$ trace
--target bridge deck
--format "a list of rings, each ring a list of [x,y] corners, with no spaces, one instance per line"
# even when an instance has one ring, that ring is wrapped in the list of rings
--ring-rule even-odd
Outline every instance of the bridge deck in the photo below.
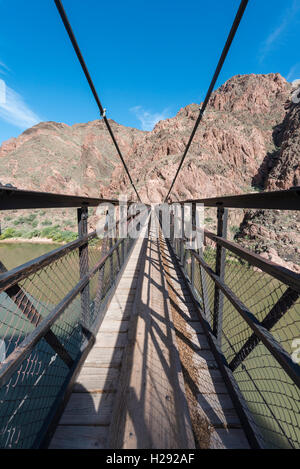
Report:
[[[172,260],[163,236],[157,237],[158,229],[156,218],[152,216],[148,239],[141,237],[137,240],[98,333],[96,343],[87,358],[74,385],[73,391],[51,442],[50,448],[193,448],[248,448],[248,444],[219,371],[209,348],[191,299],[178,270]]]

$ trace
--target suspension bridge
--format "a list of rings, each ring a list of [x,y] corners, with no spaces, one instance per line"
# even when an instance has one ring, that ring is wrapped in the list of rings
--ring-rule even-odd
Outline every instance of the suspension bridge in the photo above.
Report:
[[[242,1],[191,135],[165,200],[169,208],[170,230],[166,231],[160,206],[141,205],[129,200],[125,219],[119,219],[116,229],[111,230],[108,217],[101,236],[88,228],[89,209],[105,203],[117,208],[120,201],[20,190],[14,187],[0,187],[0,211],[69,208],[77,209],[78,239],[11,270],[0,262],[0,337],[6,353],[0,355],[0,448],[99,449],[131,449],[300,448],[299,398],[300,394],[300,366],[293,357],[293,340],[300,338],[300,276],[227,239],[228,209],[257,209],[295,211],[300,209],[300,188],[295,187],[290,190],[181,201],[173,209],[170,196],[248,2]],[[137,202],[142,202],[101,103],[60,0],[54,0],[126,173]],[[217,228],[216,233],[198,228],[196,221],[196,203],[215,211]],[[204,237],[203,247],[190,248],[185,230],[184,205],[191,204],[192,227]],[[123,223],[127,226],[126,237],[120,231]],[[138,235],[132,236],[133,226],[137,227]]]

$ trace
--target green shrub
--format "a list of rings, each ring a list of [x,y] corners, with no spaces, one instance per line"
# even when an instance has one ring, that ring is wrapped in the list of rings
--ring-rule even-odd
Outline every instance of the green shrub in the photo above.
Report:
[[[29,239],[31,239],[35,237],[40,237],[41,235],[41,231],[39,230],[34,230],[28,233],[29,237]]]
[[[26,218],[22,216],[13,221],[13,224],[17,226],[17,225],[24,224],[26,222]]]
[[[43,226],[47,226],[52,225],[52,221],[47,219],[43,221],[42,224]]]
[[[19,233],[15,228],[7,228],[2,234],[0,237],[1,240],[17,237],[18,237]]]
[[[70,220],[66,220],[64,223],[65,226],[72,226],[74,223]]]
[[[230,227],[231,232],[235,234],[239,231],[239,227],[234,225]]]
[[[55,234],[55,233],[52,227],[49,227],[42,229],[41,234],[42,237],[51,238],[53,237],[51,236]]]
[[[26,221],[29,223],[33,222],[36,218],[37,216],[37,215],[33,213],[31,214],[30,215],[26,217]]]

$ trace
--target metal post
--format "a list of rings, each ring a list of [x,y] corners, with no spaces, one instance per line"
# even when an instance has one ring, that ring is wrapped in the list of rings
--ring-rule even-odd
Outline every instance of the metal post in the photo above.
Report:
[[[97,292],[94,304],[95,305],[94,310],[94,318],[99,313],[103,296],[105,296],[106,292],[104,290],[105,284],[104,286],[105,279],[105,275],[104,277],[106,262],[100,270],[99,269],[98,280],[98,285]],[[100,254],[100,258],[104,257],[108,250],[108,242],[107,235],[104,233],[102,241],[101,249]],[[104,227],[108,228],[107,224],[107,220]],[[106,216],[107,218],[107,214],[106,212]]]
[[[183,266],[183,270],[184,268],[184,207],[182,203],[181,208],[181,216],[182,218],[181,223],[182,227],[181,230],[180,247],[180,257],[181,263]]]
[[[121,259],[122,265],[124,264],[125,260],[125,238],[122,239],[121,248]]]
[[[90,289],[88,283],[85,288],[82,290],[81,295],[82,323],[83,321],[84,326],[89,327],[90,315]],[[80,239],[88,234],[88,206],[83,206],[77,210],[78,224],[78,233]],[[88,242],[83,245],[79,247],[79,262],[80,278],[84,277],[88,273],[89,269],[88,256]]]
[[[120,246],[118,246],[116,250],[116,254],[118,267],[118,272],[120,271],[121,267],[122,263],[121,265],[120,250]],[[116,238],[115,241],[116,243],[118,240],[118,238]]]
[[[174,230],[175,232],[174,225],[174,213],[172,208],[170,211],[170,242],[173,247],[174,247]]]
[[[202,302],[202,306],[203,312],[210,325],[211,323],[211,314],[209,304],[208,292],[207,285],[206,273],[202,266],[201,266],[198,261],[195,265],[195,258],[192,254],[191,259],[191,281],[194,292],[195,293],[201,296]],[[201,227],[197,227],[196,212],[196,203],[192,203],[192,226],[196,229]],[[196,249],[196,250],[201,258],[204,258],[204,253],[203,244]],[[200,288],[195,287],[195,275],[197,280],[198,280],[200,284]]]
[[[110,210],[108,213],[108,217],[109,219],[108,223],[109,231],[108,229],[109,241],[109,250],[111,250],[113,246],[113,237],[114,233],[113,222],[113,215]],[[110,256],[110,288],[112,287],[114,280],[114,254],[113,252]]]
[[[213,331],[217,339],[218,344],[221,348],[222,334],[223,307],[224,300],[224,296],[220,289],[215,284],[214,308],[213,319]],[[225,265],[226,249],[219,244],[217,244],[216,251],[216,269],[215,271],[222,281],[224,280],[225,272]],[[218,219],[217,234],[219,236],[225,238],[227,237],[227,231],[228,209],[224,209],[223,207],[219,207],[217,214]]]
[[[191,262],[191,283],[193,291],[194,293],[195,275],[195,259],[193,255],[190,256]],[[194,202],[192,205],[192,229],[194,226],[196,230],[196,205]]]

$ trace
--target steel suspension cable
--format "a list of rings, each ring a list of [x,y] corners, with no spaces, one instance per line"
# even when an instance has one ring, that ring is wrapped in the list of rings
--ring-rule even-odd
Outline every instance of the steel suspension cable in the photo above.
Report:
[[[114,144],[118,154],[121,160],[130,182],[136,194],[139,201],[141,202],[140,197],[134,184],[127,166],[117,142],[109,122],[105,114],[105,110],[102,105],[99,98],[92,80],[82,55],[80,50],[76,39],[70,24],[63,6],[61,0],[54,0],[56,6],[63,22],[77,56],[95,99],[100,112],[100,114],[104,121]]]
[[[166,197],[164,203],[168,200],[170,194],[174,186],[176,180],[181,169],[195,134],[204,114],[206,107],[211,96],[212,92],[221,70],[231,45],[246,8],[249,0],[242,0],[231,29],[214,74],[212,80],[201,108],[199,114],[184,152],[168,193]]]

